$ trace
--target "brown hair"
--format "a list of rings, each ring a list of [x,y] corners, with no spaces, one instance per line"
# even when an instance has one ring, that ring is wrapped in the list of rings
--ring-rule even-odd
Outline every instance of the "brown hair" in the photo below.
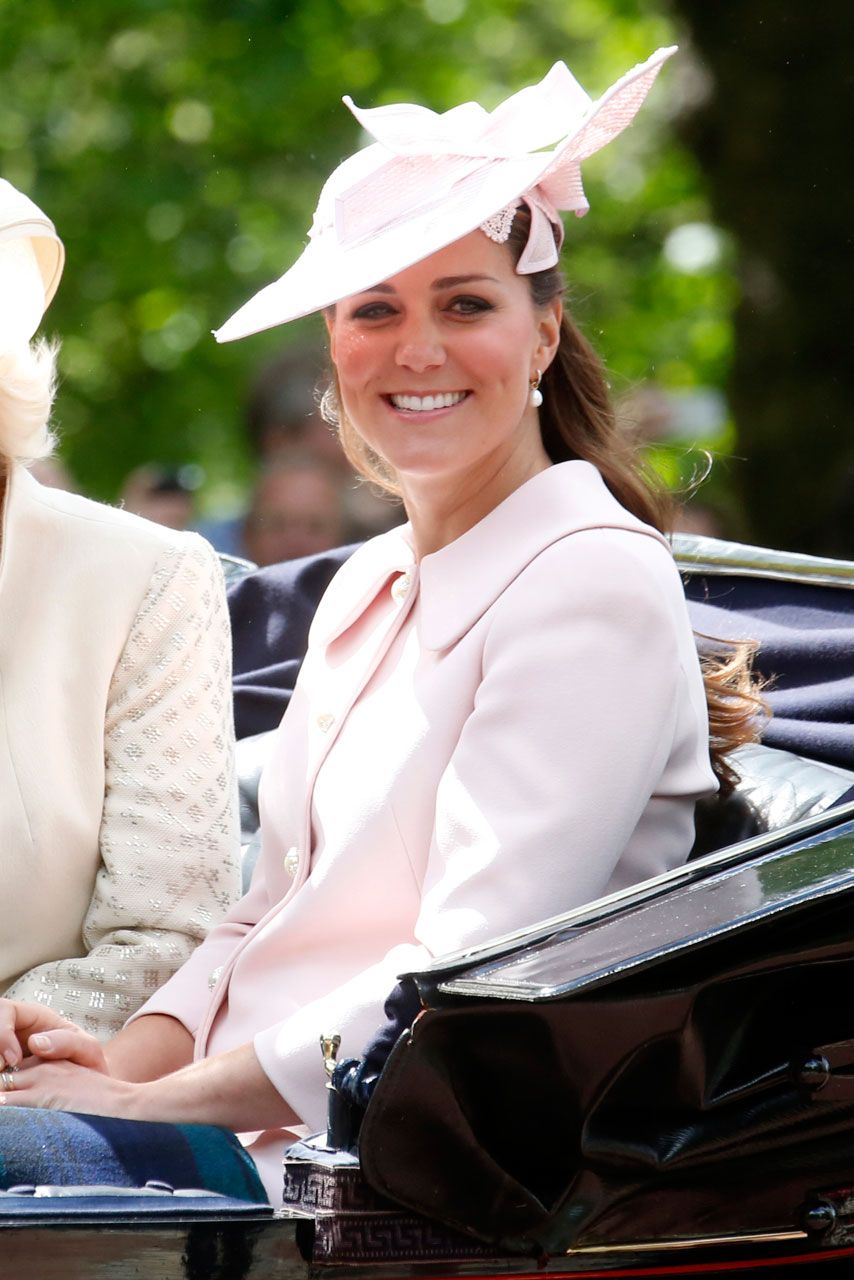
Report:
[[[377,486],[385,493],[401,497],[401,490],[393,469],[382,457],[369,447],[353,426],[341,405],[336,369],[332,365],[328,382],[320,398],[320,412],[324,420],[336,429],[344,454],[358,475]]]
[[[544,448],[553,463],[576,459],[588,461],[596,466],[612,494],[629,512],[663,533],[669,533],[673,517],[673,501],[643,460],[632,441],[618,428],[602,360],[564,309],[558,349],[540,384],[544,400],[538,414]],[[759,725],[767,710],[761,695],[761,685],[751,671],[756,645],[751,641],[733,642],[704,637],[708,642],[700,656],[709,717],[711,762],[723,796],[734,788],[739,778],[726,759],[730,751],[759,737]],[[340,408],[334,371],[333,380],[322,401],[323,415],[337,426],[346,457],[361,475],[393,493],[400,492],[392,467],[365,444]],[[565,293],[565,280],[557,266],[527,276],[532,302],[542,308]],[[507,243],[516,263],[528,241],[531,215],[524,204],[517,210]]]

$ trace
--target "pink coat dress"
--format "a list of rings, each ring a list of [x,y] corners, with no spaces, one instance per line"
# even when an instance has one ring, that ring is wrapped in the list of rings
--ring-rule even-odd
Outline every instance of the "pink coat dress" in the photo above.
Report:
[[[407,526],[366,543],[338,572],[317,610],[296,691],[277,733],[261,786],[262,850],[250,891],[142,1011],[169,1013],[193,1032],[199,1059],[252,1041],[264,1071],[311,1131],[324,1128],[326,1103],[319,1037],[332,1031],[342,1034],[342,1056],[356,1056],[383,1019],[382,1004],[400,972],[543,919],[682,863],[692,844],[694,802],[716,786],[710,766],[705,696],[680,581],[665,539],[620,507],[590,464],[574,461],[554,466],[529,481],[459,539],[416,563]],[[281,1157],[288,1131],[246,1135],[274,1203],[281,1202]]]

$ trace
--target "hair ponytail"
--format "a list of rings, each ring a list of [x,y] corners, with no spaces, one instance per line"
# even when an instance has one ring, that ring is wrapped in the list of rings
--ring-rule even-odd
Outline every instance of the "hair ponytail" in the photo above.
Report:
[[[635,516],[665,533],[671,526],[673,506],[669,494],[661,488],[631,443],[618,429],[601,359],[566,311],[562,317],[559,346],[555,358],[542,377],[543,404],[540,410],[540,422],[543,444],[552,462],[583,459],[595,465],[616,499]]]

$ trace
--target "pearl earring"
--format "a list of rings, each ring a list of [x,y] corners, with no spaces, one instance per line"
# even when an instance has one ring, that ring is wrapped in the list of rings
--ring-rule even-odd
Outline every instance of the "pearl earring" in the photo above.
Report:
[[[543,396],[539,388],[542,375],[540,370],[537,370],[535,377],[530,380],[530,403],[533,408],[539,408],[543,402]]]

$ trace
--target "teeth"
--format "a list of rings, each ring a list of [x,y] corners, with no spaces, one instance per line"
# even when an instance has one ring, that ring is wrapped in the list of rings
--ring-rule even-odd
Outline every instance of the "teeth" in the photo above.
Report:
[[[445,392],[426,396],[402,395],[394,395],[390,396],[392,404],[399,409],[418,412],[451,407],[465,398],[466,392]]]

